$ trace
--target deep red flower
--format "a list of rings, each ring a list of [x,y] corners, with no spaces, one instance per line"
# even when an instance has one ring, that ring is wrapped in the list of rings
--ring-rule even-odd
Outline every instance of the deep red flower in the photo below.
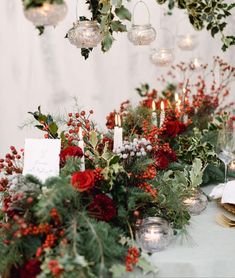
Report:
[[[167,156],[163,154],[157,156],[155,162],[156,160],[156,166],[159,168],[157,169],[163,170],[168,168],[170,162]]]
[[[66,149],[61,150],[60,155],[61,164],[64,165],[66,161],[67,158],[70,157],[81,157],[83,156],[83,152],[81,148],[77,146],[69,146],[65,148]]]
[[[99,194],[94,197],[93,202],[89,205],[88,209],[91,216],[97,219],[99,219],[107,222],[111,220],[112,218],[116,216],[117,213],[115,205],[112,199],[107,196],[108,195],[103,194]]]
[[[76,188],[79,192],[83,192],[88,190],[94,187],[95,183],[95,179],[93,170],[86,170],[82,172],[76,172],[72,175],[71,182],[74,188]]]
[[[177,120],[168,120],[170,121],[166,121],[164,125],[165,129],[162,135],[164,137],[169,137],[174,138],[178,135],[185,131],[186,129],[186,125],[183,123]]]
[[[36,278],[37,275],[41,272],[40,263],[37,259],[32,259],[30,260],[24,264],[22,268],[20,269],[19,273],[19,277],[22,278]]]
[[[155,156],[155,164],[158,169],[163,170],[167,169],[171,161],[172,162],[173,162],[177,160],[177,157],[174,151],[172,150],[169,152],[168,152],[161,150],[162,151],[158,151]]]

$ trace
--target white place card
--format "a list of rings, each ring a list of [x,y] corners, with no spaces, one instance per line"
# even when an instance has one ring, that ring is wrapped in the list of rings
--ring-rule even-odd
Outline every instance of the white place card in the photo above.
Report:
[[[44,183],[47,178],[59,175],[59,168],[60,158],[59,156],[61,148],[61,139],[26,139],[25,142],[24,156],[24,160],[23,175],[27,175],[28,174],[33,175],[39,179]]]
[[[231,181],[227,182],[227,183],[224,189],[222,197],[221,203],[226,203],[235,204],[235,180]]]

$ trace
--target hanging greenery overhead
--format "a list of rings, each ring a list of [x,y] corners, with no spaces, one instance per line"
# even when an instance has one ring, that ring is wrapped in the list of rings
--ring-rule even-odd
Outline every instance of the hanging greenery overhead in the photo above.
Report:
[[[235,3],[230,4],[223,0],[156,0],[156,4],[160,5],[165,4],[167,5],[171,14],[173,9],[178,8],[186,11],[189,21],[193,26],[195,30],[199,31],[205,28],[210,32],[211,36],[219,35],[221,37],[222,45],[222,50],[225,51],[230,46],[235,44],[235,36],[232,34],[225,34],[225,29],[227,25],[227,19],[231,14],[231,10],[235,7]],[[127,32],[126,21],[131,21],[131,12],[128,10],[127,5],[132,0],[84,0],[91,12],[91,20],[97,20],[100,26],[100,29],[103,35],[103,39],[101,43],[102,52],[108,51],[111,47],[114,40],[114,32]],[[64,4],[64,0],[22,0],[24,5],[25,10],[32,8],[43,6],[45,3],[54,4]],[[82,55],[87,58],[91,49],[82,49]],[[42,31],[43,26],[37,26]]]

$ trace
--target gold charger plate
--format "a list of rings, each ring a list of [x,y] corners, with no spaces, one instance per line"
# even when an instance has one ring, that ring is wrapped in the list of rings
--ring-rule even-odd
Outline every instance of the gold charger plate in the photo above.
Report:
[[[218,204],[228,211],[234,214],[235,214],[235,204],[224,203],[224,204],[221,203],[221,199],[218,199]]]

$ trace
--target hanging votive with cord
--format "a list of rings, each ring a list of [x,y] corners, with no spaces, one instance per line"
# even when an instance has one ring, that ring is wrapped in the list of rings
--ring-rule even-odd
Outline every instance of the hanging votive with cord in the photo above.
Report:
[[[185,14],[185,17],[180,20],[177,25],[177,44],[180,49],[184,51],[191,51],[195,49],[198,45],[198,37],[192,27],[188,24],[188,20]],[[191,30],[187,32],[186,30],[186,26],[189,26],[189,27]]]
[[[172,33],[166,28],[160,28],[158,34],[159,34],[159,38],[157,44],[157,48],[152,49],[151,52],[150,57],[150,61],[155,65],[161,67],[167,67],[171,65],[174,61],[175,57],[174,52],[174,37]]]
[[[76,5],[76,22],[73,23],[73,27],[68,31],[66,36],[71,44],[75,45],[78,48],[93,48],[97,46],[102,40],[103,36],[100,30],[99,24],[98,24],[97,20],[78,20],[77,10],[78,2],[77,0]]]
[[[156,31],[152,26],[150,23],[150,13],[148,7],[145,2],[141,1],[138,1],[135,5],[133,10],[132,17],[132,25],[127,35],[129,40],[135,45],[148,45],[152,43],[156,38]],[[135,19],[135,12],[138,5],[141,5],[139,4],[143,4],[146,9],[148,16],[148,22],[145,24],[136,24]]]

